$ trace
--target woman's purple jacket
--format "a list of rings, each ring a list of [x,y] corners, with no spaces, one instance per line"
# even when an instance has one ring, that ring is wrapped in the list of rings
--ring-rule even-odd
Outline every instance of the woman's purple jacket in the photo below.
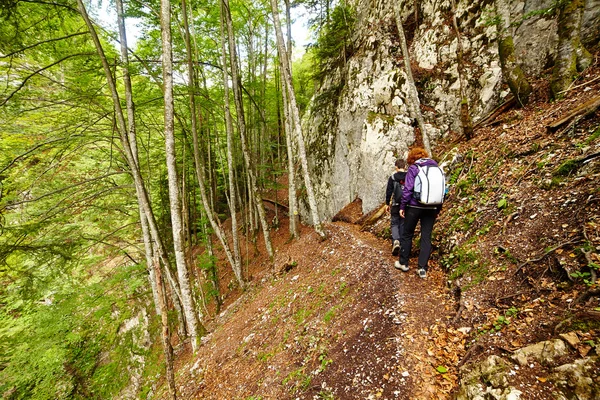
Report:
[[[400,210],[405,210],[407,205],[412,207],[425,208],[433,208],[441,210],[442,205],[436,206],[430,206],[421,204],[413,197],[413,192],[415,181],[419,171],[417,165],[424,167],[425,166],[438,166],[437,162],[432,159],[428,158],[423,158],[418,160],[408,168],[405,180],[405,184],[402,198],[400,206]]]

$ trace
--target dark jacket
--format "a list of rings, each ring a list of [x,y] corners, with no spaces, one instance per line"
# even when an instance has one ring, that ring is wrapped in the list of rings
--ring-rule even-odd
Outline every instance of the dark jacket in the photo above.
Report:
[[[417,160],[414,164],[410,165],[408,169],[406,174],[405,183],[400,209],[403,210],[408,206],[413,207],[428,209],[433,208],[441,210],[442,206],[430,206],[421,204],[414,198],[413,193],[416,178],[418,174],[419,170],[417,165],[422,166],[438,166],[437,162],[432,159],[427,158]]]
[[[386,195],[385,204],[390,205],[390,201],[393,194],[394,185],[394,181],[396,181],[400,183],[400,184],[404,184],[405,179],[406,175],[406,172],[402,171],[401,172],[397,172],[388,178],[388,181],[386,191]]]

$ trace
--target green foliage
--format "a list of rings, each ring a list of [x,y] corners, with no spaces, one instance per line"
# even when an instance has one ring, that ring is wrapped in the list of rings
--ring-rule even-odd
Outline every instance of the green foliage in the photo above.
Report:
[[[320,31],[317,38],[316,43],[311,46],[315,64],[315,78],[320,81],[330,72],[340,66],[344,65],[349,56],[353,53],[352,36],[354,29],[354,25],[356,18],[356,13],[354,9],[345,3],[336,5],[332,12],[329,19]]]
[[[146,281],[144,270],[138,266],[124,267],[108,279],[84,286],[75,286],[49,297],[46,303],[32,303],[26,308],[1,309],[0,347],[1,361],[6,367],[0,371],[0,393],[11,389],[13,398],[39,399],[58,398],[111,398],[128,382],[127,364],[132,352],[137,346],[133,338],[134,331],[118,334],[118,327],[132,315],[128,300],[128,296],[137,296],[144,287]]]
[[[505,195],[503,195],[501,199],[498,201],[497,205],[498,209],[502,210],[507,208],[508,206],[508,201]]]
[[[339,308],[338,306],[334,306],[325,313],[323,317],[323,321],[326,323],[328,323],[334,318],[336,313]]]
[[[305,390],[310,386],[311,379],[312,381],[311,375],[305,372],[306,367],[301,367],[291,372],[283,379],[282,384],[286,385],[291,384],[290,391],[294,393]]]

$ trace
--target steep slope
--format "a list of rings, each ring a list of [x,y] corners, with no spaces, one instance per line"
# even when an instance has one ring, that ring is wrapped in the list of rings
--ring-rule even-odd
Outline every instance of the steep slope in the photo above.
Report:
[[[455,136],[439,144],[436,151],[449,160],[447,172],[453,188],[435,229],[435,246],[431,271],[426,281],[394,269],[387,233],[389,218],[381,218],[366,226],[359,198],[343,209],[327,227],[329,239],[322,241],[309,227],[303,227],[300,239],[287,243],[287,221],[284,217],[273,238],[277,249],[274,274],[262,255],[248,261],[253,284],[246,293],[229,292],[227,309],[208,324],[210,329],[197,355],[191,356],[187,345],[179,346],[177,381],[181,399],[402,399],[495,398],[499,399],[596,398],[600,386],[598,354],[600,335],[598,287],[590,276],[600,263],[600,157],[600,112],[571,120],[553,132],[546,127],[600,94],[600,70],[596,64],[576,83],[563,102],[547,103],[545,81],[536,82],[535,100],[524,109],[508,111],[478,131],[471,142]],[[223,268],[221,280],[226,287],[232,273]],[[154,398],[167,398],[160,382]],[[528,346],[543,343],[537,353]],[[547,355],[550,344],[557,351]]]

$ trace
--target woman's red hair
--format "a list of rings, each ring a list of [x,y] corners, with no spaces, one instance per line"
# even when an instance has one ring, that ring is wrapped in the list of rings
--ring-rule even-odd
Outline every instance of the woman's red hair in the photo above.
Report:
[[[422,158],[427,158],[430,156],[429,155],[425,149],[420,147],[415,147],[410,150],[407,157],[407,164],[410,165],[414,164],[415,162],[416,161]]]

